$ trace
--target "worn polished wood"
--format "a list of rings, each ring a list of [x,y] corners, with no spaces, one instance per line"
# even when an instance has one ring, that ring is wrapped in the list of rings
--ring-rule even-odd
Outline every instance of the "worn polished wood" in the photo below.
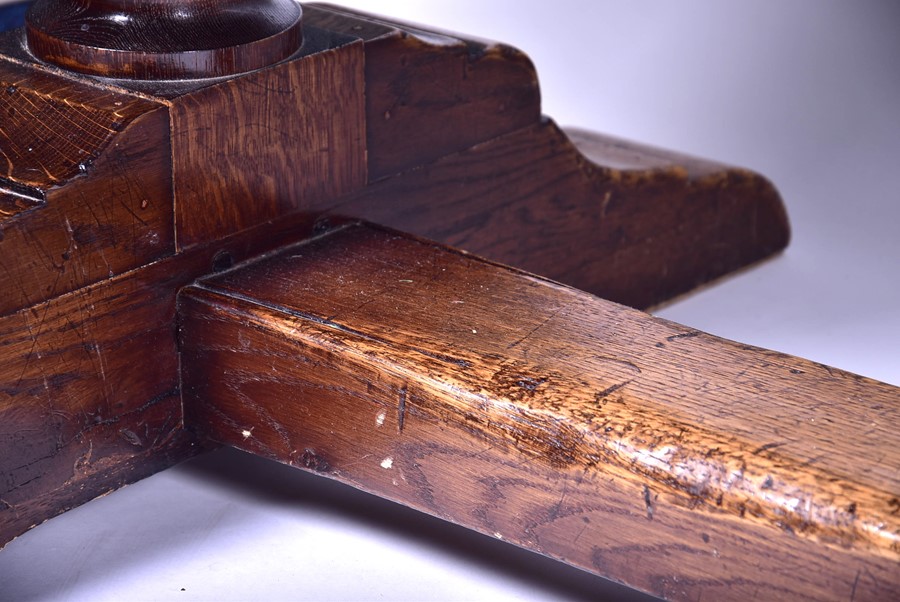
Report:
[[[524,56],[503,46],[456,40],[325,7],[311,7],[302,54],[271,68],[227,81],[99,83],[50,70],[22,51],[20,33],[0,34],[0,88],[8,118],[0,132],[0,280],[4,359],[0,382],[0,439],[3,476],[0,539],[3,543],[57,513],[197,452],[195,441],[170,447],[181,420],[156,423],[161,394],[178,394],[171,307],[178,289],[195,278],[360,216],[523,267],[643,308],[779,250],[787,243],[787,221],[778,195],[761,177],[714,165],[702,173],[666,165],[631,144],[632,163],[596,151],[599,139],[578,139],[598,160],[592,163],[553,123],[540,118],[534,71]],[[160,357],[155,378],[129,381],[137,350]],[[22,425],[55,424],[23,447],[20,435]],[[101,454],[95,438],[107,432],[121,444],[114,453]],[[110,314],[115,328],[101,336],[95,323]],[[419,55],[408,72],[399,58]],[[447,86],[434,86],[433,72],[446,79]],[[397,107],[386,120],[383,102]],[[91,427],[96,416],[107,430]]]
[[[33,306],[160,259],[174,252],[171,158],[169,118],[163,104],[69,80],[0,58],[0,98],[3,102],[4,121],[0,131],[0,197],[17,209],[0,214],[0,268],[4,288],[0,300],[0,316]]]
[[[218,77],[247,72],[265,67],[286,59],[299,50],[302,43],[302,11],[299,4],[291,0],[97,0],[85,2],[80,0],[36,0],[26,17],[27,44],[32,53],[41,60],[78,72],[106,77],[161,80]]]
[[[331,477],[672,600],[805,599],[888,599],[900,586],[900,476],[894,468],[900,463],[900,392],[895,388],[810,362],[716,338],[469,255],[379,229],[353,226],[234,271],[202,280],[180,293],[183,387],[188,427],[214,440]],[[862,569],[874,577],[857,583]]]
[[[537,76],[527,56],[505,45],[471,40],[322,5],[305,6],[295,23],[282,2],[135,2],[44,2],[32,11],[30,35],[43,61],[24,50],[25,30],[0,36],[0,546],[58,513],[236,437],[239,446],[259,445],[273,424],[264,413],[229,434],[199,385],[183,397],[179,365],[194,379],[216,354],[251,362],[227,376],[255,378],[259,355],[240,338],[323,353],[336,391],[357,391],[357,397],[335,399],[335,411],[384,406],[384,422],[363,412],[378,461],[348,468],[350,456],[368,454],[336,440],[278,450],[279,443],[312,435],[299,424],[260,451],[327,473],[334,470],[359,485],[661,595],[680,599],[700,590],[750,592],[731,559],[752,577],[794,555],[811,573],[796,583],[760,591],[822,597],[845,586],[849,568],[870,560],[879,577],[897,561],[877,522],[896,481],[880,467],[854,474],[845,464],[846,449],[823,462],[809,450],[830,433],[803,423],[786,441],[758,425],[746,402],[756,384],[770,386],[780,399],[810,399],[810,390],[887,397],[882,414],[896,413],[896,389],[833,371],[830,378],[808,363],[713,340],[534,277],[380,230],[351,228],[311,247],[337,256],[321,263],[327,274],[367,274],[372,302],[350,316],[361,329],[346,340],[370,344],[364,333],[397,325],[399,316],[375,310],[393,294],[423,311],[415,351],[407,338],[381,341],[398,354],[373,367],[350,346],[337,356],[328,337],[312,341],[279,330],[290,304],[281,298],[256,328],[228,332],[240,343],[232,350],[217,347],[186,363],[179,358],[176,295],[201,277],[285,248],[361,218],[413,233],[639,308],[649,307],[782,250],[789,241],[787,217],[777,192],[765,178],[751,172],[577,130],[562,130],[541,114]],[[233,6],[242,19],[275,11],[272,23],[302,27],[303,48],[281,48],[237,77],[164,81],[160,78],[221,76],[237,65],[214,57],[198,71],[177,61],[184,48],[141,41],[149,16],[173,16],[175,6],[199,21]],[[244,309],[301,281],[258,279],[258,267],[242,271],[247,301],[204,283],[183,296],[186,344],[200,348],[227,326],[232,304]],[[114,44],[99,44],[85,55],[94,75],[149,79],[98,79],[60,58],[72,47],[39,52],[43,32],[90,45],[122,9],[130,20],[114,38],[137,48],[124,67]],[[541,327],[548,306],[565,300],[586,324],[622,323],[608,333],[602,357],[587,356],[588,342],[564,310]],[[436,379],[451,376],[496,419],[460,426],[461,405]],[[279,376],[259,387],[268,391],[309,377],[278,354]],[[794,486],[812,503],[809,516],[775,498]],[[244,39],[220,31],[198,45],[244,49]],[[480,306],[461,268],[478,273],[492,306]],[[693,355],[696,350],[727,366],[748,366],[710,375]],[[408,271],[382,299],[370,289],[399,268]],[[591,368],[582,388],[559,351]],[[601,413],[612,431],[592,431],[583,404]],[[498,474],[465,492],[455,485],[475,474]],[[470,327],[456,336],[451,317],[496,324]],[[309,285],[331,303],[343,298],[323,282]],[[738,481],[704,469],[731,470],[747,458]],[[201,433],[216,431],[213,439],[184,428],[186,406]],[[425,258],[448,260],[457,270],[445,275]],[[661,572],[653,575],[637,560],[652,555]],[[505,339],[536,325],[535,334],[518,343]],[[435,277],[425,288],[408,289],[424,272]],[[371,266],[383,240],[384,273]],[[834,558],[847,566],[822,580]],[[423,462],[405,444],[414,432]],[[456,294],[466,294],[464,307],[446,307]],[[470,355],[458,365],[444,361],[457,352]],[[624,339],[639,326],[654,335]],[[802,411],[791,404],[778,424]],[[632,446],[620,455],[609,450],[614,443]],[[453,440],[436,425],[446,417]],[[483,377],[506,360],[494,381]],[[685,576],[677,587],[662,574]],[[733,395],[742,411],[725,409]],[[229,314],[209,322],[205,311]],[[628,526],[620,533],[600,521]],[[687,428],[674,443],[675,424]]]

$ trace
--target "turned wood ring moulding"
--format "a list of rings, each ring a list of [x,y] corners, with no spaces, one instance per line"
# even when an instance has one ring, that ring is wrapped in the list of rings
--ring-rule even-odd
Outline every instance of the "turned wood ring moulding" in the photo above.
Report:
[[[185,0],[174,2],[162,0],[37,0],[26,16],[26,36],[29,49],[38,59],[79,73],[112,78],[146,80],[173,80],[221,77],[257,70],[289,58],[302,46],[302,8],[292,0]]]

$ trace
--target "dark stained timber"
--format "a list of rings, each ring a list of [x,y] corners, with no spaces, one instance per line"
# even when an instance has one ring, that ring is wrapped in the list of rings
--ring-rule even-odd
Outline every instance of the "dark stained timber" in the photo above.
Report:
[[[542,114],[537,75],[528,56],[504,44],[477,41],[324,5],[301,6],[291,1],[40,0],[32,7],[25,29],[0,33],[0,546],[60,513],[224,443],[319,472],[664,597],[693,600],[702,590],[724,600],[751,597],[825,599],[852,586],[855,599],[885,600],[897,586],[897,440],[897,389],[797,359],[721,341],[612,303],[645,309],[783,250],[791,233],[778,191],[759,174],[578,130],[563,130]],[[806,411],[832,416],[827,399],[861,398],[836,427],[802,420]],[[852,583],[861,566],[878,579]],[[879,428],[864,429],[863,416],[877,416]],[[826,444],[834,452],[821,459],[814,450]],[[782,579],[781,565],[803,567]],[[392,228],[357,226],[361,219]]]

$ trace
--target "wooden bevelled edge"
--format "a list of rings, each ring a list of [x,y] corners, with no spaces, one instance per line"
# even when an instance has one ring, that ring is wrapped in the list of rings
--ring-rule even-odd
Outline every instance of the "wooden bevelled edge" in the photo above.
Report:
[[[718,339],[523,273],[377,229],[352,228],[186,289],[181,296],[183,373],[188,426],[220,442],[330,476],[422,510],[661,595],[692,600],[701,589],[715,589],[714,599],[740,599],[766,584],[774,567],[788,563],[803,577],[768,592],[824,600],[831,588],[850,590],[861,561],[883,581],[873,591],[891,591],[900,555],[895,447],[889,425],[900,409],[899,389],[813,363]],[[652,584],[653,573],[681,566],[676,581],[692,595],[673,594]],[[605,558],[619,550],[642,551],[642,566],[609,570]],[[489,500],[480,484],[520,483]],[[692,563],[712,539],[716,566]],[[859,399],[856,406],[827,405],[847,398]],[[865,585],[856,599],[876,599]]]
[[[603,135],[577,127],[563,127],[563,131],[569,139],[587,159],[599,166],[621,172],[642,172],[671,169],[681,171],[687,177],[695,180],[737,169],[733,166],[706,159],[686,155],[678,152],[609,135]]]

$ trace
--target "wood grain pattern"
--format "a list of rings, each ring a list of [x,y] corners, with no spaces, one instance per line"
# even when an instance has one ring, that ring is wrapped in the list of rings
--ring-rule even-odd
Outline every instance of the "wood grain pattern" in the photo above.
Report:
[[[0,207],[10,207],[0,213],[0,280],[4,291],[0,298],[0,317],[120,274],[175,253],[168,115],[163,104],[56,76],[31,67],[0,60],[0,92],[8,118],[0,126],[0,188],[9,191],[0,195]]]
[[[0,542],[5,543],[34,525],[110,490],[149,475],[193,454],[194,439],[182,430],[177,358],[174,333],[174,286],[190,280],[169,271],[169,264],[155,269],[86,288],[0,319],[0,463]]]
[[[373,181],[428,163],[452,153],[462,151],[476,144],[539,123],[541,114],[540,90],[536,71],[529,58],[519,50],[503,44],[467,39],[461,36],[422,28],[332,6],[309,5],[304,15],[308,24],[360,38],[365,42],[366,74],[367,143],[369,150],[369,179]]]
[[[354,42],[177,98],[172,103],[174,166],[178,245],[182,248],[213,240],[310,207],[323,204],[364,187],[366,178],[364,53],[362,43]]]
[[[183,431],[176,337],[175,302],[177,291],[201,276],[313,235],[314,221],[300,218],[274,226],[266,225],[178,255],[0,318],[0,463],[0,548],[27,530],[71,508],[178,463],[211,446]]]
[[[4,119],[0,128],[0,177],[28,186],[45,190],[52,186],[59,186],[82,173],[85,166],[95,160],[117,135],[139,116],[160,107],[159,103],[88,83],[64,79],[27,65],[22,65],[0,56],[0,96]]]
[[[781,198],[769,181],[751,172],[691,158],[661,157],[655,149],[597,135],[575,134],[576,145],[549,120],[376,184],[334,206],[330,213],[359,217],[423,236],[527,270],[632,307],[648,308],[779,251],[789,243],[790,229]],[[592,156],[581,153],[582,145]]]
[[[337,479],[671,599],[828,599],[885,600],[900,586],[900,537],[897,421],[900,416],[900,390],[806,361],[721,340],[471,256],[378,229],[352,227],[186,289],[181,297],[184,394],[189,425],[204,436]]]
[[[361,217],[446,242],[640,308],[653,305],[780,250],[788,243],[788,226],[780,200],[768,181],[743,171],[708,165],[705,177],[651,158],[650,163],[622,166],[616,153],[596,153],[598,162],[589,162],[553,125],[537,122],[538,98],[533,71],[524,56],[500,46],[467,42],[329,8],[310,8],[309,54],[287,64],[227,83],[181,88],[173,96],[156,98],[171,108],[175,208],[179,248],[199,244],[296,212]],[[387,121],[379,104],[402,88],[403,108]],[[363,189],[366,180],[406,168],[404,173]],[[499,115],[496,107],[511,106],[509,98],[524,99],[517,109]],[[364,59],[358,46],[341,37],[354,32],[364,43]],[[632,158],[657,156],[632,145]],[[317,25],[335,28],[331,37],[313,31]],[[159,162],[170,160],[161,142]],[[149,177],[150,185],[159,185],[165,176]],[[9,307],[25,307],[33,295]],[[358,112],[365,97],[365,117]],[[449,156],[434,163],[440,152]]]

